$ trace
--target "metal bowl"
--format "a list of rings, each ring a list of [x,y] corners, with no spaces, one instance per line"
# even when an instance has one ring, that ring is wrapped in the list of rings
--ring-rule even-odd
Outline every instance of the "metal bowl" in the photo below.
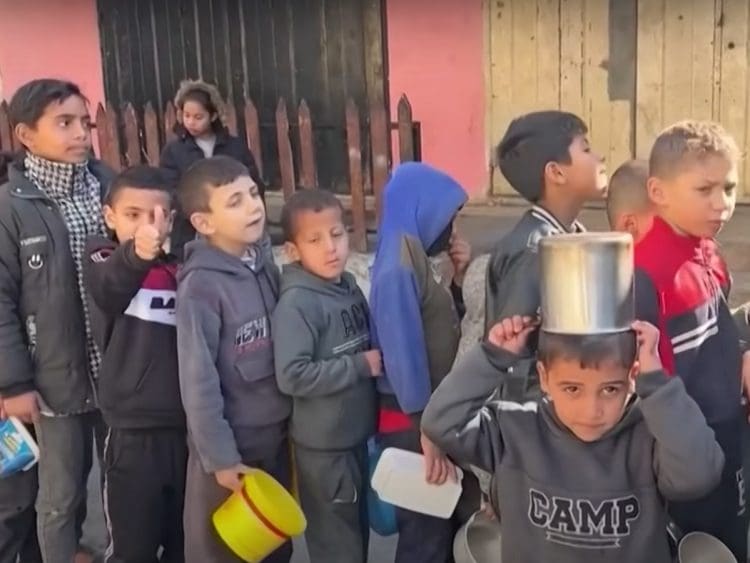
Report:
[[[700,532],[694,532],[686,534],[679,543],[678,554],[679,563],[737,563],[736,559],[728,548],[718,539],[708,534]]]
[[[501,563],[501,530],[499,521],[491,517],[485,511],[481,510],[473,514],[464,526],[460,528],[455,537],[453,548],[455,563]]]
[[[629,329],[634,319],[634,284],[633,239],[628,233],[578,233],[550,236],[542,239],[539,246],[541,274],[542,329],[548,332],[562,334],[599,334],[621,332]]]

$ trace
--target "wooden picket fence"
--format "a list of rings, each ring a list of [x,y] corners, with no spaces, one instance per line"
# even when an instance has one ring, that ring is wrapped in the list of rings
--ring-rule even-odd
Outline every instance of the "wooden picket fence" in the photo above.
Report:
[[[411,105],[405,94],[398,103],[396,123],[391,123],[384,104],[374,104],[369,108],[370,166],[363,170],[360,110],[351,98],[344,107],[349,170],[349,191],[341,200],[350,209],[352,220],[352,247],[359,251],[366,251],[367,245],[366,200],[370,199],[365,186],[371,187],[372,206],[377,221],[381,209],[382,191],[390,171],[391,135],[394,131],[398,139],[399,162],[419,160],[419,124],[413,121]],[[133,105],[129,102],[119,111],[110,104],[98,104],[95,119],[100,157],[117,171],[125,167],[142,163],[158,165],[162,146],[174,138],[173,128],[176,122],[176,109],[170,101],[160,117],[150,102],[143,109],[141,120]],[[282,194],[285,202],[293,194],[297,186],[308,188],[318,187],[313,130],[313,120],[308,104],[302,99],[297,112],[298,128],[291,127],[286,101],[280,98],[275,113],[276,145],[278,152]],[[238,131],[238,111],[243,111],[247,145],[252,152],[263,176],[263,159],[259,117],[255,104],[247,97],[241,107],[227,104],[227,125],[231,133],[236,135]],[[0,104],[0,150],[14,150],[18,148],[8,117],[6,101]],[[295,170],[295,162],[290,135],[296,130],[299,136],[299,171]],[[365,178],[364,173],[369,173],[371,177]]]

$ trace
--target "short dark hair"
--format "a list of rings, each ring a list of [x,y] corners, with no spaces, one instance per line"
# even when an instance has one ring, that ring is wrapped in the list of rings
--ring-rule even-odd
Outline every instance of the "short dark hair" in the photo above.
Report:
[[[648,208],[649,200],[647,187],[648,175],[648,163],[644,160],[635,159],[627,161],[617,168],[610,178],[607,194],[606,210],[611,229],[613,228],[618,213],[627,208],[640,211]]]
[[[575,137],[586,134],[588,129],[582,119],[571,113],[559,111],[541,111],[527,114],[513,120],[496,149],[496,161],[503,175],[514,189],[528,201],[535,202],[543,196],[545,166],[550,162],[570,163],[570,147]]]
[[[169,196],[169,202],[171,207],[173,192],[170,183],[161,169],[146,165],[136,165],[124,170],[115,177],[108,190],[106,200],[107,204],[112,205],[114,202],[118,193],[125,188],[131,188],[158,191],[163,192]]]
[[[290,199],[284,204],[281,214],[281,225],[285,242],[293,242],[296,234],[296,219],[299,214],[306,211],[319,212],[326,209],[339,209],[343,214],[343,206],[339,200],[335,195],[328,191],[320,189],[303,189],[294,193]]]
[[[597,368],[606,362],[612,362],[623,368],[630,369],[635,361],[637,348],[635,331],[630,330],[606,334],[576,335],[551,333],[541,330],[539,338],[538,351],[538,359],[546,367],[559,360],[579,361],[581,369]]]
[[[228,156],[216,156],[210,158],[202,159],[191,165],[183,175],[177,189],[179,202],[183,213],[188,217],[197,212],[209,212],[210,189],[230,184],[238,178],[244,176],[250,177],[249,171],[242,163]]]
[[[10,121],[13,126],[23,124],[34,127],[48,106],[53,102],[61,103],[73,96],[79,97],[88,104],[88,100],[77,85],[68,81],[44,78],[31,81],[20,87],[12,97],[8,107]]]
[[[649,171],[651,175],[661,178],[668,178],[679,172],[686,163],[698,161],[712,155],[720,155],[735,164],[742,156],[734,138],[719,124],[711,121],[689,120],[684,120],[671,125],[662,131],[655,141],[650,154],[649,163]]]

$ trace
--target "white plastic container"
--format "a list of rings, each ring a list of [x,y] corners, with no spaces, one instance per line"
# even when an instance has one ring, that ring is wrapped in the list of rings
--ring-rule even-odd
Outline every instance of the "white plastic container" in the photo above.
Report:
[[[442,518],[448,518],[452,515],[462,491],[461,480],[464,474],[457,466],[458,482],[448,480],[442,485],[434,485],[426,482],[424,457],[419,454],[395,448],[387,448],[383,451],[371,481],[372,487],[383,501],[405,509]]]

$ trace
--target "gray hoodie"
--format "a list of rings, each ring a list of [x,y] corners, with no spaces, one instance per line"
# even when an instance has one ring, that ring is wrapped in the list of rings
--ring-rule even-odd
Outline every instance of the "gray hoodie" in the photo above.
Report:
[[[276,361],[276,376],[280,389],[294,398],[291,432],[294,442],[308,448],[323,450],[342,450],[361,444],[375,432],[376,404],[374,382],[363,353],[370,349],[369,316],[367,303],[353,276],[347,272],[343,273],[340,284],[329,282],[305,271],[298,263],[284,266],[282,278],[282,291],[273,319],[275,333],[274,346]]]
[[[291,409],[290,401],[279,392],[274,376],[274,363],[270,316],[276,303],[278,290],[278,270],[256,248],[246,261],[224,253],[203,240],[196,240],[185,247],[185,264],[178,276],[177,311],[177,330],[180,388],[190,436],[206,473],[230,467],[242,461],[246,463],[263,458],[275,450],[286,435],[286,423]]]
[[[619,423],[599,440],[588,443],[579,440],[559,422],[549,401],[521,404],[497,400],[485,402],[518,358],[489,345],[477,345],[456,366],[435,392],[422,416],[423,432],[458,461],[474,465],[493,474],[492,503],[502,516],[502,563],[581,563],[606,561],[610,563],[669,563],[665,501],[691,500],[707,494],[719,483],[724,461],[723,454],[696,403],[686,393],[682,380],[657,371],[639,376],[636,383],[637,398],[632,399]]]

